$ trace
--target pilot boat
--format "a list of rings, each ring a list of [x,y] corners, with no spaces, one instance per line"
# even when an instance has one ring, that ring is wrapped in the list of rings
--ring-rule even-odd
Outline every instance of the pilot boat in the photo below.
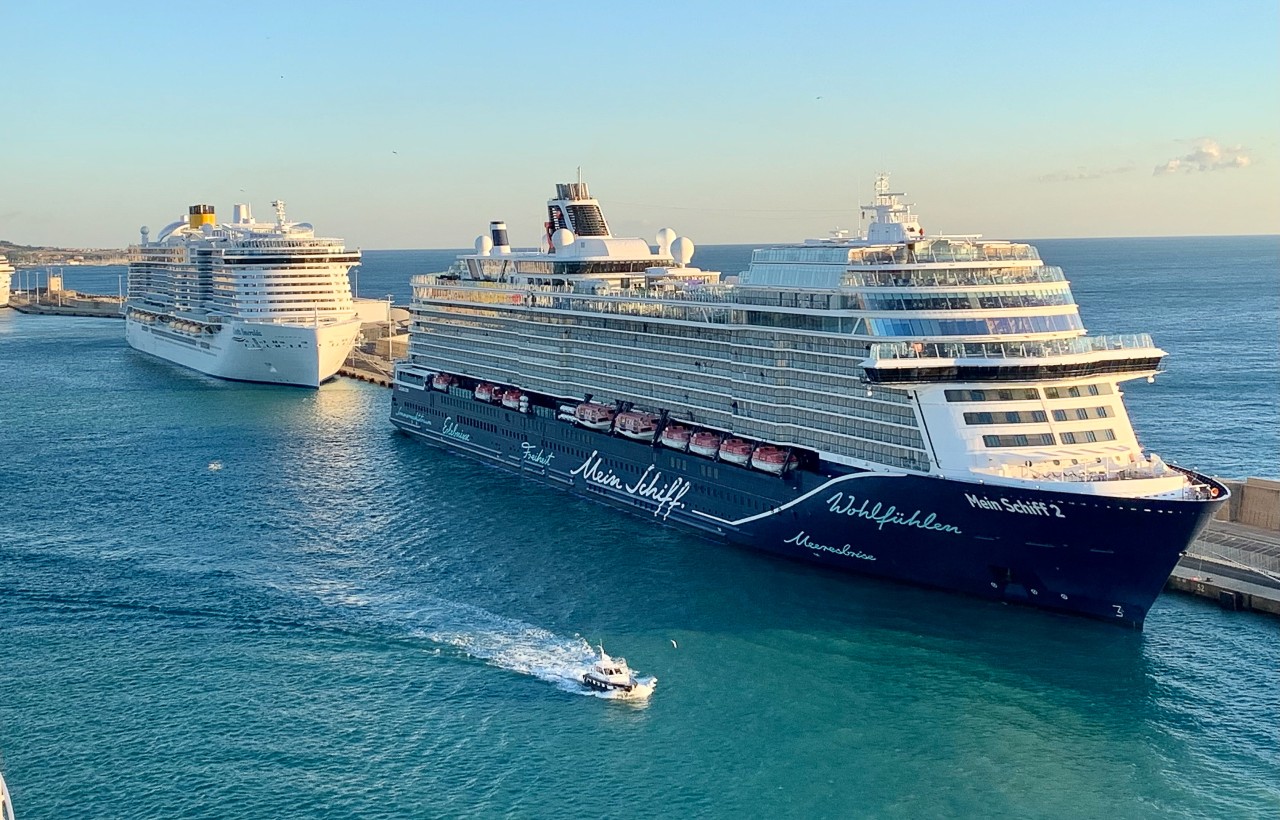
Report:
[[[590,670],[582,675],[582,683],[593,690],[608,693],[616,693],[620,696],[639,698],[646,698],[652,694],[657,682],[656,677],[638,678],[629,667],[625,659],[621,657],[611,657],[599,646],[599,658],[595,660]]]

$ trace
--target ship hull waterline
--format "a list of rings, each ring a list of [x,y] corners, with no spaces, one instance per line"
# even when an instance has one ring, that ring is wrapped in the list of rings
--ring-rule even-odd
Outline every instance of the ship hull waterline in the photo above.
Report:
[[[891,472],[792,471],[783,477],[578,427],[550,416],[525,413],[474,400],[469,391],[455,388],[450,393],[396,383],[390,421],[407,435],[640,515],[690,527],[725,541],[856,573],[1081,616],[1139,629],[1181,555],[1227,497],[1226,486],[1197,475],[1221,494],[1212,501],[1122,498],[1062,493]]]
[[[287,385],[314,388],[335,376],[351,349],[359,329],[359,320],[319,325],[295,325],[260,323],[228,323],[215,333],[192,333],[173,330],[160,323],[145,323],[126,318],[126,341],[134,349],[214,377],[235,381]]]

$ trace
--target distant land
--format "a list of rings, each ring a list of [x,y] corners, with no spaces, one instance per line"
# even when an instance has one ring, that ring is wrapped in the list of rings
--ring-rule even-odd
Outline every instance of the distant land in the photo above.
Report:
[[[0,240],[0,255],[6,256],[11,264],[17,267],[65,266],[84,265],[118,265],[127,263],[127,254],[123,249],[63,248],[19,245],[6,240]]]

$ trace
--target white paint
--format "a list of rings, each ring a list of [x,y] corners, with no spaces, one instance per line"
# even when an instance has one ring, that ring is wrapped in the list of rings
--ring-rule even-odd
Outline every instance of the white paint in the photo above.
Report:
[[[445,419],[442,425],[441,432],[442,435],[457,440],[465,442],[470,442],[471,438],[470,434],[460,427],[451,416]]]
[[[792,544],[815,551],[822,551],[868,561],[876,561],[876,556],[852,549],[851,545],[847,543],[840,547],[834,547],[815,542],[802,530],[790,538],[785,540],[783,544]]]
[[[961,534],[961,529],[953,525],[937,523],[936,513],[929,513],[922,518],[919,508],[907,516],[894,505],[885,506],[882,502],[863,499],[859,505],[856,498],[851,494],[847,496],[842,492],[837,492],[826,500],[829,512],[833,514],[865,519],[877,524],[877,530],[883,530],[885,524],[953,534]]]
[[[545,467],[549,467],[553,459],[555,454],[540,448],[530,442],[522,442],[522,461],[528,462]]]
[[[651,501],[655,504],[654,515],[666,520],[675,509],[686,507],[681,500],[691,489],[692,485],[680,476],[668,482],[662,482],[662,473],[653,465],[649,465],[639,479],[633,483],[628,483],[610,469],[602,469],[603,458],[594,450],[580,466],[571,471],[569,475],[577,475],[599,486]]]

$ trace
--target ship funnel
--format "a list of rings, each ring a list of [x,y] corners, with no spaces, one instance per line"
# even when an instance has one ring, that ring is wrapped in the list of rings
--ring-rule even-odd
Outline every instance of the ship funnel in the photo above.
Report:
[[[233,222],[237,224],[247,224],[253,222],[253,219],[250,205],[246,203],[238,203],[233,206]]]
[[[491,221],[490,226],[490,234],[493,245],[493,251],[497,254],[509,254],[511,250],[508,238],[507,224],[503,221]]]
[[[188,225],[192,228],[199,228],[204,225],[216,225],[216,219],[214,206],[202,204],[189,206],[188,217]]]

